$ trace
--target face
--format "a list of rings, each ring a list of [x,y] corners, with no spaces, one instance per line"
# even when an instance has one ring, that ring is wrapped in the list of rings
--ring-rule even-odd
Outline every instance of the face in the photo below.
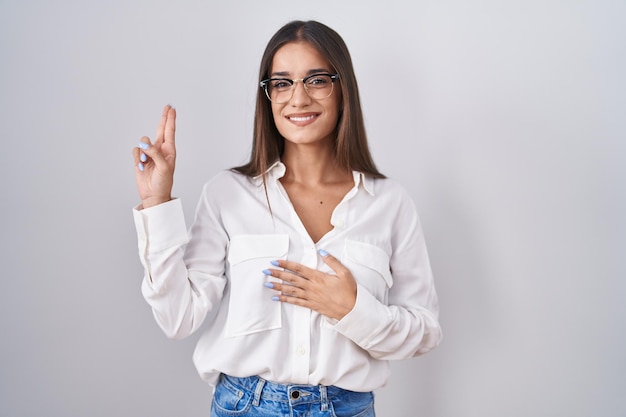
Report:
[[[302,83],[298,81],[294,86],[293,96],[290,101],[281,104],[271,103],[272,111],[277,129],[287,142],[295,144],[310,144],[327,142],[331,143],[334,139],[334,133],[337,125],[341,100],[341,90],[339,82],[336,81],[331,95],[324,99],[313,99],[309,97]],[[307,43],[301,42],[284,44],[274,55],[270,73],[270,77],[276,77],[292,79],[301,79],[309,75],[317,73],[335,73],[331,66],[314,47]]]

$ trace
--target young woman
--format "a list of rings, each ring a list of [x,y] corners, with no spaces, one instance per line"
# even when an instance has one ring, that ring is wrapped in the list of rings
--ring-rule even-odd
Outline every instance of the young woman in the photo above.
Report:
[[[414,205],[403,188],[377,171],[368,150],[357,85],[348,50],[338,34],[321,23],[293,21],[279,30],[268,44],[261,63],[251,159],[246,165],[220,173],[205,185],[191,229],[187,232],[180,201],[171,197],[175,159],[175,109],[165,106],[154,143],[144,136],[133,151],[138,189],[142,204],[134,210],[140,257],[145,269],[142,291],[160,327],[171,338],[185,338],[203,325],[203,334],[193,356],[199,374],[215,388],[211,416],[374,416],[372,391],[384,385],[389,377],[388,361],[409,358],[431,351],[441,341],[437,299],[423,235]]]

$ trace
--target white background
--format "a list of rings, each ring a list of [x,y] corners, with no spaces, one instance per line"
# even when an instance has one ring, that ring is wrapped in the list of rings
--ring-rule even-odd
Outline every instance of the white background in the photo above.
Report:
[[[258,67],[266,42],[280,26],[292,19],[318,19],[340,32],[351,50],[359,82],[372,152],[380,170],[407,186],[420,211],[439,291],[444,341],[438,349],[420,358],[394,364],[391,384],[376,393],[379,417],[622,416],[626,414],[626,283],[625,257],[626,169],[626,2],[620,1],[293,1],[210,2],[206,1],[34,1],[0,0],[0,227],[0,417],[43,416],[209,416],[210,389],[196,374],[190,359],[197,335],[184,341],[168,341],[158,328],[140,293],[141,269],[130,209],[137,203],[131,150],[143,134],[153,136],[163,104],[172,103],[178,110],[178,162],[175,186],[190,222],[203,183],[218,171],[248,160]]]

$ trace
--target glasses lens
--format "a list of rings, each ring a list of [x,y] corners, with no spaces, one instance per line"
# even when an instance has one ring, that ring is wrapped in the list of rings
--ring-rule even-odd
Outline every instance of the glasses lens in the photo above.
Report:
[[[314,75],[307,78],[305,86],[310,97],[316,99],[323,99],[328,97],[332,94],[333,88],[333,82],[332,78],[328,75]]]
[[[290,100],[292,93],[293,82],[291,80],[283,79],[271,79],[266,86],[266,93],[269,98],[272,102],[280,103],[284,103]]]

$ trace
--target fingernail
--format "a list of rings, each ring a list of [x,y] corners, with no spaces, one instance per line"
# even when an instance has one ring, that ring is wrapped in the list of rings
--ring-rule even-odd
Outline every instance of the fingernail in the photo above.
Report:
[[[272,299],[274,301],[280,301],[280,298],[277,296],[273,296]]]
[[[144,149],[144,150],[149,148],[149,144],[144,142],[139,142],[138,147],[142,149]]]
[[[138,163],[138,165],[137,165],[140,171],[144,171],[144,165],[142,163]]]
[[[270,275],[273,273],[270,270],[266,269],[265,269],[261,272],[264,272],[262,273],[266,275]]]
[[[274,287],[273,283],[269,282],[265,282],[264,285],[265,287],[270,288],[274,288]]]
[[[275,266],[280,266],[279,262],[275,260],[272,260],[270,263]]]
[[[321,248],[318,252],[320,256],[324,257],[328,256],[329,253],[326,251],[322,249]]]
[[[143,152],[142,154],[141,152],[140,159],[142,162],[146,162],[147,160],[147,154],[146,156]]]

